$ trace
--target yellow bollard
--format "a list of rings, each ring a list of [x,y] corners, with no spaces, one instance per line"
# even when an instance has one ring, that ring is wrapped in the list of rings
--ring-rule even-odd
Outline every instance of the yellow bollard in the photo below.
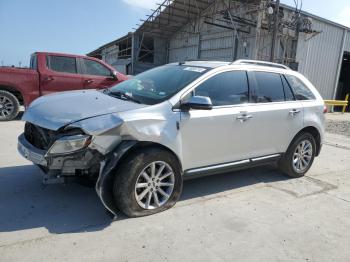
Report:
[[[349,105],[349,95],[350,95],[349,92],[346,96],[345,101],[347,101]],[[344,105],[343,108],[342,113],[345,113],[346,109],[346,108],[348,105]]]

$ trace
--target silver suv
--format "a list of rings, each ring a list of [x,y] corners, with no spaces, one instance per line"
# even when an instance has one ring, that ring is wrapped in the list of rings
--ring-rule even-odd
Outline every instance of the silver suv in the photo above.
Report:
[[[18,139],[18,150],[25,157],[37,165],[45,172],[44,182],[65,182],[75,180],[94,183],[98,195],[107,209],[114,214],[119,210],[132,217],[154,214],[172,207],[181,195],[183,179],[215,174],[258,165],[276,163],[285,174],[294,177],[301,177],[309,170],[315,157],[320,153],[324,131],[324,102],[314,86],[303,76],[282,65],[250,60],[242,60],[231,63],[200,61],[169,64],[150,70],[104,91],[91,90],[66,92],[40,98],[33,102],[23,116],[25,131]]]

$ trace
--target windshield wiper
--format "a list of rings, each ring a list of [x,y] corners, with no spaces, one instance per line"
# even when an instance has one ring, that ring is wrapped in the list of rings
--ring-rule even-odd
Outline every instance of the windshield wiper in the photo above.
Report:
[[[105,93],[106,92],[109,95],[116,97],[120,99],[127,100],[140,104],[141,104],[141,102],[133,97],[121,91],[113,91],[106,89]]]

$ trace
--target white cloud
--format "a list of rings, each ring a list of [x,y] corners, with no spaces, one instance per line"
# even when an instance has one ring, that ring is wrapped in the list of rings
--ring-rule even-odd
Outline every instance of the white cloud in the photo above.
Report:
[[[337,22],[346,26],[350,27],[350,6],[346,7],[338,14],[336,21]]]
[[[144,9],[154,9],[156,7],[156,3],[161,2],[163,1],[157,0],[122,0],[122,1],[131,6]]]

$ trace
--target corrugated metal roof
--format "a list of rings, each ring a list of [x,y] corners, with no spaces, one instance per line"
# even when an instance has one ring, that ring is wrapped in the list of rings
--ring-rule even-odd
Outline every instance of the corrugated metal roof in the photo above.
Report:
[[[135,31],[141,33],[148,33],[164,37],[168,37],[179,31],[183,27],[187,24],[192,20],[198,18],[203,11],[217,0],[166,0],[161,4],[159,4],[158,8],[145,20],[140,20],[144,23]]]

